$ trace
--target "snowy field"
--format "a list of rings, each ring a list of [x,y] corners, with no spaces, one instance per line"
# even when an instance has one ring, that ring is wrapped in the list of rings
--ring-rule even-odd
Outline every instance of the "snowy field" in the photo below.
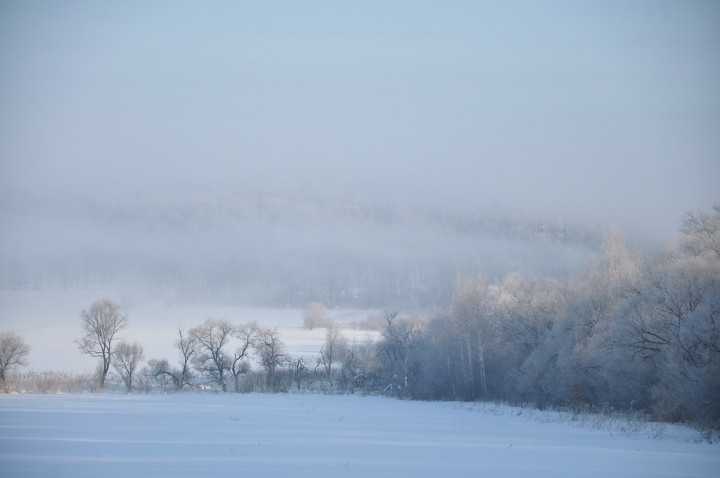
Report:
[[[8,395],[0,396],[0,477],[183,477],[187,476],[322,477],[352,476],[367,477],[716,477],[720,476],[720,446],[694,442],[692,431],[663,424],[661,431],[625,433],[619,424],[602,430],[557,420],[556,414],[492,405],[414,402],[359,396],[196,394],[157,395]]]

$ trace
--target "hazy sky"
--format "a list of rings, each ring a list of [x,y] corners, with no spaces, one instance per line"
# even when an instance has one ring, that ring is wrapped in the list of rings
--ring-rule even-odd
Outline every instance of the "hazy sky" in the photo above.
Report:
[[[0,5],[0,188],[96,194],[108,191],[178,188],[282,188],[317,191],[480,209],[502,208],[561,217],[589,217],[671,239],[676,233],[682,212],[720,202],[720,3],[713,1],[387,2],[383,1],[135,2],[4,0]]]

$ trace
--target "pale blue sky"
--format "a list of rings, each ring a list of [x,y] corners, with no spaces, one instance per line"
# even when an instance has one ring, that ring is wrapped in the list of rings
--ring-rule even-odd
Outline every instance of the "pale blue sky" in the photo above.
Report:
[[[720,198],[720,4],[714,1],[304,2],[99,2],[11,0],[0,4],[0,187],[68,192],[180,187],[209,188],[225,187],[306,189],[459,208],[504,209],[559,218],[584,217],[661,237],[674,237],[684,210],[709,207]]]

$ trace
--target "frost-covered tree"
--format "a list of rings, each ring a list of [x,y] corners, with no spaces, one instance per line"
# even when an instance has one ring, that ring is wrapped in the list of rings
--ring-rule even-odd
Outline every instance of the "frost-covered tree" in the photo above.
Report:
[[[700,211],[688,213],[683,222],[682,231],[683,235],[681,242],[685,250],[690,254],[694,256],[704,256],[712,258],[716,260],[720,258],[720,204],[713,206],[713,213],[708,213]]]
[[[505,278],[499,290],[496,298],[500,317],[496,323],[505,342],[512,343],[517,349],[521,360],[544,341],[552,327],[559,311],[564,306],[561,289],[558,283],[550,279],[525,279],[514,274]]]
[[[98,369],[98,380],[100,388],[104,388],[107,375],[110,369],[113,353],[113,342],[117,339],[117,334],[126,328],[128,321],[127,315],[122,313],[120,305],[108,299],[104,299],[93,303],[88,310],[83,310],[80,315],[84,336],[76,341],[81,353],[100,359]]]
[[[650,385],[648,400],[652,402],[651,408],[661,418],[673,420],[690,420],[712,426],[720,425],[720,407],[716,399],[720,391],[720,261],[701,256],[680,257],[670,255],[651,265],[626,302],[620,320],[619,331],[634,360],[651,364],[654,380]]]
[[[418,384],[417,379],[420,373],[421,367],[419,352],[422,341],[422,332],[424,324],[419,320],[399,319],[397,312],[390,312],[385,314],[386,325],[381,332],[382,339],[377,343],[377,353],[380,359],[380,372],[385,383],[384,391],[398,394],[402,396],[412,396],[413,390]]]
[[[434,324],[434,328],[440,328],[439,336],[443,342],[445,360],[440,361],[446,365],[446,374],[451,380],[453,398],[472,399],[486,397],[488,393],[485,356],[496,329],[493,300],[486,278],[478,277],[458,283],[451,306],[450,317],[443,322]]]
[[[7,374],[12,368],[19,366],[27,365],[26,358],[29,353],[30,349],[21,336],[11,331],[0,332],[0,381],[2,381],[5,392],[8,393]]]
[[[615,352],[612,325],[618,309],[637,278],[641,262],[639,254],[625,242],[619,234],[611,233],[606,236],[602,256],[583,272],[559,289],[560,294],[548,302],[540,296],[530,301],[537,304],[531,308],[536,314],[550,319],[550,327],[545,336],[524,361],[518,375],[517,390],[521,400],[529,400],[544,404],[550,402],[577,405],[602,405],[613,401],[609,391],[614,378],[608,371]]]
[[[369,337],[364,341],[359,343],[354,338],[351,343],[347,344],[343,360],[340,371],[340,389],[353,393],[358,388],[366,388],[368,385],[368,370],[373,367],[373,360],[376,356],[374,342]]]

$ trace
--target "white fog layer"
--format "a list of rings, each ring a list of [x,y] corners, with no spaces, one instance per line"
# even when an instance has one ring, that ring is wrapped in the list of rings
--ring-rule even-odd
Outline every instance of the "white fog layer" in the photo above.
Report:
[[[394,205],[526,215],[563,223],[623,228],[631,235],[663,242],[676,236],[678,219],[688,210],[708,208],[716,201],[720,164],[720,60],[720,8],[713,2],[677,2],[518,3],[461,1],[442,6],[426,2],[301,3],[284,1],[268,5],[220,1],[211,4],[164,2],[101,3],[78,0],[67,2],[2,2],[0,17],[0,200],[21,216],[24,211],[10,192],[47,194],[50,201],[80,200],[106,207],[107,197],[132,212],[138,195],[159,195],[184,204],[197,191],[320,193]],[[138,240],[117,215],[111,214],[104,221],[114,239],[131,249]],[[12,233],[31,243],[37,234],[49,234],[33,222]],[[60,216],[61,235],[68,235],[77,218]],[[11,231],[3,227],[3,250],[15,245],[4,239]]]

